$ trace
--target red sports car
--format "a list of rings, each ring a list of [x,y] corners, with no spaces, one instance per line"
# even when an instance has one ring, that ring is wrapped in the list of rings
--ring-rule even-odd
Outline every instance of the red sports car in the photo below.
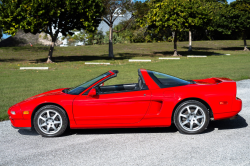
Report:
[[[71,129],[104,128],[128,128],[151,127],[169,127],[173,122],[180,132],[186,134],[195,134],[203,132],[207,127],[210,119],[216,120],[234,117],[239,113],[242,107],[242,100],[236,97],[236,93],[237,89],[235,81],[225,78],[211,78],[199,80],[191,80],[187,81],[165,74],[153,71],[142,69],[138,69],[138,83],[125,84],[102,86],[104,82],[117,76],[118,70],[111,70],[76,87],[72,88],[66,88],[53,90],[34,96],[12,106],[8,109],[9,118],[14,128],[26,129],[30,129],[34,127],[37,132],[43,136],[49,137],[58,136],[64,133],[68,125]]]

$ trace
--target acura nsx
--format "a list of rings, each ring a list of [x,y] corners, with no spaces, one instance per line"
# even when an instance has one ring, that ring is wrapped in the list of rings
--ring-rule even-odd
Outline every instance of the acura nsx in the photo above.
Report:
[[[188,134],[195,134],[203,132],[207,127],[210,120],[216,120],[236,117],[241,110],[242,106],[242,100],[236,97],[237,89],[235,81],[227,78],[211,78],[196,80],[185,80],[165,74],[144,69],[138,69],[138,82],[129,84],[109,85],[103,86],[105,81],[116,77],[118,74],[118,70],[111,70],[100,75],[73,88],[65,88],[53,90],[34,96],[12,106],[8,111],[9,118],[14,128],[23,129],[29,129],[34,128],[41,136],[50,137],[62,135],[68,127],[72,129],[109,128],[129,128],[152,127],[167,127],[174,124],[181,133]]]

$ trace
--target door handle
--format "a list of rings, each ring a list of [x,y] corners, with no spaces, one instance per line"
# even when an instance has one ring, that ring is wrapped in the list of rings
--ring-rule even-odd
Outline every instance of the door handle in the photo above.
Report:
[[[146,96],[146,94],[143,95]]]

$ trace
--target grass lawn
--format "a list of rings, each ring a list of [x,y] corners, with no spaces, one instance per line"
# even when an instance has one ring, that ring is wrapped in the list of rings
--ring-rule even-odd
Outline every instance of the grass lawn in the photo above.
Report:
[[[169,74],[185,79],[200,79],[210,77],[227,77],[235,80],[250,79],[250,52],[243,52],[243,41],[236,40],[234,41],[197,41],[193,42],[193,52],[187,52],[188,47],[188,42],[178,42],[178,51],[182,56],[180,60],[159,60],[158,57],[171,56],[173,53],[173,43],[150,43],[128,44],[118,44],[114,45],[115,60],[108,59],[108,45],[101,45],[70,47],[56,47],[54,53],[55,63],[49,64],[45,63],[49,48],[40,46],[28,47],[16,47],[0,48],[0,121],[8,119],[7,110],[12,105],[36,94],[53,89],[75,86],[95,76],[105,72],[111,69],[119,70],[118,77],[110,80],[107,84],[132,83],[137,81],[137,68],[145,68]],[[49,67],[49,70],[19,70],[20,67]],[[85,65],[84,62],[110,62],[112,65]],[[153,62],[128,62],[128,59],[151,59]],[[208,55],[208,58],[187,58],[186,55]],[[231,54],[230,56],[218,54]]]

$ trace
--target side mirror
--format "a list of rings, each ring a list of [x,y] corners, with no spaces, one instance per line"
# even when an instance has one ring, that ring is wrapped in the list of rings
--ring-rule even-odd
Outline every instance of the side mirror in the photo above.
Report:
[[[93,97],[94,96],[97,94],[96,91],[96,90],[97,89],[93,88],[89,91],[88,96],[89,96]]]
[[[103,83],[98,86],[104,86],[104,83]]]

